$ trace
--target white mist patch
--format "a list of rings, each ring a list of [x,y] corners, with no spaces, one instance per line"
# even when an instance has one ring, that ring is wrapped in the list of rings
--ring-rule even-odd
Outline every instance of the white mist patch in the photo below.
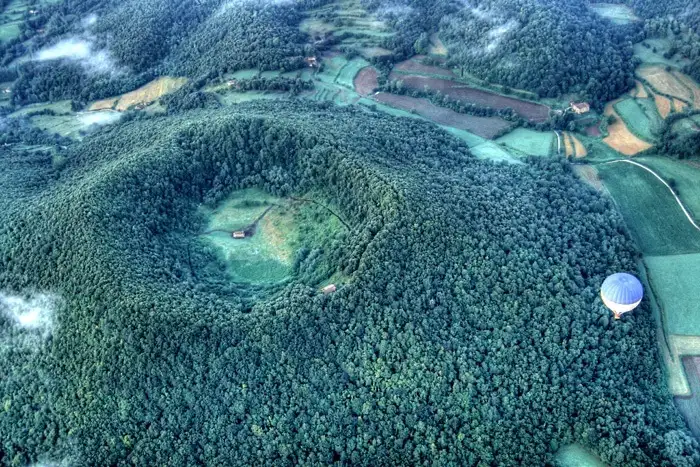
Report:
[[[83,112],[78,114],[78,118],[82,125],[87,127],[89,126],[96,125],[101,126],[115,123],[120,120],[122,115],[118,112],[114,111],[94,111],[90,112]]]
[[[97,22],[97,15],[93,14],[91,14],[82,20],[82,25],[84,29],[85,29],[93,25]]]
[[[58,59],[68,60],[80,63],[86,70],[100,73],[117,72],[116,66],[106,50],[96,50],[92,41],[87,39],[74,37],[60,41],[54,45],[39,51],[36,56],[35,60],[39,61],[60,60]]]
[[[51,294],[41,293],[35,294],[25,297],[0,293],[0,347],[18,350],[37,350],[46,339],[51,336],[55,327],[55,312],[59,303],[59,298]]]
[[[485,47],[485,52],[492,52],[496,50],[500,44],[501,41],[505,35],[518,27],[518,22],[512,19],[505,23],[493,28],[487,33],[487,37],[488,43]]]

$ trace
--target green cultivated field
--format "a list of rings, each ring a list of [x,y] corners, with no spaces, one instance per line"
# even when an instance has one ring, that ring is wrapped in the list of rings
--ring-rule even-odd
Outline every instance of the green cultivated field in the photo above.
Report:
[[[675,67],[686,64],[688,60],[679,60],[675,58],[669,59],[665,58],[664,54],[669,48],[671,44],[671,40],[654,38],[655,39],[647,39],[634,45],[634,56],[638,58],[645,64],[661,64]],[[649,47],[645,47],[644,43],[649,45]]]
[[[685,255],[661,256],[647,256],[645,259],[650,273],[652,285],[655,293],[665,311],[666,323],[668,333],[682,335],[700,335],[700,288],[697,283],[700,278],[700,254],[689,254]]]
[[[336,83],[340,85],[344,86],[350,89],[354,89],[354,85],[353,81],[358,72],[363,68],[369,65],[369,62],[361,58],[354,58],[346,63],[339,72],[337,76]]]
[[[656,139],[655,133],[659,131],[662,124],[661,117],[659,116],[653,101],[649,99],[636,99],[628,98],[614,105],[616,111],[622,118],[625,122],[630,130],[637,136],[647,141],[652,142]]]
[[[668,182],[675,183],[677,194],[691,214],[696,222],[700,225],[700,169],[687,163],[666,157],[660,156],[654,157],[650,156],[637,158],[636,160],[652,169]]]
[[[547,156],[551,154],[555,137],[554,132],[541,132],[522,128],[518,128],[495,141],[526,155],[541,156]]]
[[[666,255],[695,253],[700,252],[700,233],[691,225],[672,195],[662,183],[644,169],[626,163],[597,165],[604,184],[615,200],[633,236],[644,253],[648,255]]]

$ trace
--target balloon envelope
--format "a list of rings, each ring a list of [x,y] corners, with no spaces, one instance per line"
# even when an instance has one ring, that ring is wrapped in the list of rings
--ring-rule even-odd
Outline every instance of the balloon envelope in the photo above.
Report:
[[[638,306],[643,297],[643,287],[641,283],[635,276],[625,273],[617,273],[607,277],[604,281],[601,287],[601,297],[606,306],[616,313],[622,313],[630,311]]]

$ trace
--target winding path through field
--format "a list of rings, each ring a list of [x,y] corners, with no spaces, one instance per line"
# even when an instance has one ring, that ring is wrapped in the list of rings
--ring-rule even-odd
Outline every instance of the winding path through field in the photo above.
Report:
[[[641,168],[649,172],[653,175],[665,185],[669,190],[681,208],[687,218],[692,225],[700,232],[700,226],[698,226],[682,202],[668,183],[664,179],[651,169],[646,166],[636,162],[628,160],[616,160],[614,161],[607,162],[603,164],[623,163],[627,163],[632,164]]]

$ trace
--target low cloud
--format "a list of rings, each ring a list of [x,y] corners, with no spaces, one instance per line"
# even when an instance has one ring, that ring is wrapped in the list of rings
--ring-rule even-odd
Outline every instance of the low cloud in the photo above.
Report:
[[[122,114],[118,112],[114,111],[107,111],[101,111],[83,112],[78,114],[78,119],[84,126],[88,127],[94,125],[100,126],[115,123],[121,118]]]
[[[59,42],[52,46],[43,49],[38,52],[35,58],[36,61],[63,60],[67,60],[80,63],[87,71],[99,73],[114,73],[118,72],[117,66],[106,50],[97,50],[92,40],[85,38],[73,37]]]
[[[516,20],[512,19],[505,23],[495,27],[488,31],[486,38],[487,37],[488,42],[484,49],[488,53],[494,52],[499,46],[504,36],[508,33],[518,28],[519,24]]]
[[[43,293],[33,294],[27,297],[0,293],[0,349],[13,351],[20,350],[37,351],[52,334],[55,328],[55,313],[60,301],[55,295]]]

